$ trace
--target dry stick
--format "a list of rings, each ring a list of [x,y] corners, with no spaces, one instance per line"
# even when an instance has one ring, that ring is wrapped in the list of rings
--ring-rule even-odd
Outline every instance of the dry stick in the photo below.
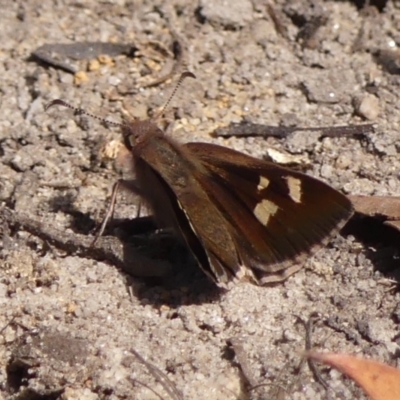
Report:
[[[250,388],[249,391],[253,391],[259,388],[264,387],[275,387],[278,389],[275,393],[273,397],[275,399],[280,399],[281,394],[282,393],[278,391],[281,391],[285,393],[290,396],[288,389],[281,385],[276,383],[274,383],[270,382],[272,383],[268,383],[260,384],[256,385]]]
[[[78,65],[74,65],[73,62],[79,60],[85,60],[94,59],[101,55],[108,55],[112,58],[121,54],[133,55],[137,49],[134,45],[108,42],[78,42],[76,43],[55,43],[43,45],[33,51],[32,55],[41,61],[55,67],[57,67],[74,74],[78,71]]]
[[[270,3],[267,3],[266,8],[266,10],[273,22],[276,30],[284,39],[288,40],[289,36],[287,26],[287,21],[283,21],[286,19],[283,14],[281,10],[279,10]]]
[[[248,363],[246,351],[244,350],[243,345],[241,339],[237,338],[232,338],[228,340],[233,349],[237,359],[237,361],[244,377],[246,379],[252,390],[257,386],[257,381],[251,368]]]
[[[302,323],[305,328],[305,352],[312,350],[312,341],[311,337],[312,335],[313,325],[316,319],[320,317],[319,312],[314,312],[310,314],[310,315],[307,321],[304,321],[301,317],[297,317],[298,321]],[[315,380],[324,387],[325,390],[329,390],[330,386],[322,376],[321,372],[311,359],[307,359],[307,363],[310,369],[313,374]],[[302,368],[306,359],[303,356],[297,370],[301,371]]]
[[[181,71],[187,69],[188,67],[187,52],[182,38],[174,28],[174,23],[172,15],[172,10],[168,10],[165,14],[170,32],[173,39],[173,52],[175,59],[174,63],[171,70],[166,74],[143,86],[144,88],[157,86],[162,83],[173,77]]]
[[[242,373],[244,377],[247,381],[250,386],[249,391],[254,391],[260,388],[265,387],[276,387],[280,390],[285,391],[288,395],[288,390],[281,385],[274,383],[264,383],[258,384],[253,372],[251,368],[248,363],[247,358],[248,360],[247,354],[243,346],[241,339],[237,338],[232,338],[228,340],[230,344],[231,344],[236,356],[239,365]]]
[[[96,245],[91,246],[93,240],[89,237],[54,228],[53,226],[45,221],[39,221],[34,219],[27,215],[16,213],[7,208],[3,207],[0,210],[1,220],[8,225],[22,229],[47,242],[62,250],[81,256],[101,261],[107,260],[123,270],[126,269],[124,259],[123,248],[120,241],[117,238],[111,237],[102,238]]]
[[[1,335],[4,332],[7,327],[11,325],[16,318],[15,314],[10,320],[10,321],[7,322],[3,328],[1,328],[0,333]]]
[[[360,335],[357,331],[353,331],[350,329],[345,327],[344,321],[339,318],[337,316],[324,319],[324,325],[325,325],[330,328],[336,332],[340,333],[345,335],[346,339],[358,346],[361,346],[363,343],[362,339]]]
[[[149,83],[143,85],[142,87],[145,88],[149,88],[157,86],[172,78],[176,75],[183,64],[181,55],[183,52],[182,53],[182,48],[180,42],[176,41],[174,41],[174,52],[176,59],[176,61],[173,66],[171,70],[171,71]]]
[[[131,353],[144,365],[153,376],[163,387],[171,397],[172,399],[177,400],[183,400],[183,396],[166,374],[152,364],[146,361],[138,352],[131,348]]]
[[[241,123],[233,123],[226,127],[219,128],[215,130],[214,135],[218,137],[220,136],[224,137],[237,136],[242,137],[255,136],[284,138],[297,131],[317,131],[321,132],[320,137],[336,137],[362,135],[366,135],[368,133],[374,132],[374,125],[372,124],[350,125],[325,127],[294,127],[274,126],[262,124],[257,124],[249,122],[243,122]]]
[[[314,323],[320,316],[318,312],[314,312],[310,314],[310,315],[308,320],[305,325],[306,332],[305,349],[306,351],[310,351],[312,348],[312,341],[311,337]],[[311,359],[308,359],[307,361],[310,369],[312,372],[316,381],[322,385],[326,390],[331,389],[329,385],[323,377],[319,369]]]
[[[108,236],[100,237],[93,246],[93,238],[85,235],[75,233],[71,233],[64,229],[63,230],[55,228],[46,221],[35,220],[30,216],[14,212],[7,208],[0,208],[0,221],[6,224],[26,231],[48,243],[69,254],[73,254],[77,256],[109,263],[132,276],[144,278],[155,277],[166,277],[171,271],[171,267],[169,263],[158,258],[154,259],[143,254],[139,246],[133,242],[123,240],[113,236]],[[157,239],[157,244],[154,248],[159,248],[161,241]],[[166,230],[166,235],[171,236]]]
[[[165,400],[164,397],[163,397],[149,385],[137,379],[133,378],[131,378],[132,381],[139,384],[143,386],[149,390],[156,395],[159,399],[164,400]]]

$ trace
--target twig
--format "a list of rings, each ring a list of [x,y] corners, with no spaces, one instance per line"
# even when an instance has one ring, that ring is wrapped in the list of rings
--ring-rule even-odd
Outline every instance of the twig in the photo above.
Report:
[[[257,124],[249,122],[243,122],[241,123],[233,123],[226,127],[219,128],[214,131],[214,135],[218,137],[220,136],[225,137],[236,136],[245,137],[252,136],[273,137],[284,138],[297,131],[312,131],[320,132],[319,137],[335,137],[350,136],[365,135],[369,133],[374,132],[374,128],[373,124],[350,125],[325,127],[294,127],[274,126],[261,124]]]
[[[146,361],[138,352],[131,348],[131,353],[144,365],[155,379],[156,381],[160,383],[173,400],[183,400],[183,397],[179,390],[176,387],[173,382],[169,379],[167,375],[158,368],[152,364]]]
[[[319,313],[314,312],[310,314],[308,321],[305,324],[306,335],[305,338],[305,350],[309,352],[312,348],[312,339],[311,339],[314,322],[320,317]],[[323,377],[319,369],[311,359],[308,359],[307,362],[309,367],[313,374],[316,381],[322,385],[326,390],[331,389],[329,385]]]
[[[163,13],[167,20],[168,30],[169,28],[172,38],[173,38],[172,49],[174,56],[174,63],[170,71],[164,75],[147,84],[143,85],[144,89],[145,88],[157,86],[178,74],[184,70],[188,68],[187,52],[182,38],[175,28],[175,21],[171,7],[167,6],[167,10],[163,12]]]

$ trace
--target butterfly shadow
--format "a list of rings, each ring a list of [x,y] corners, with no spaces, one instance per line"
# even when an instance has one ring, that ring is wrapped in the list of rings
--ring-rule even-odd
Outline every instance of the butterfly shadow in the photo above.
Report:
[[[384,224],[385,220],[380,218],[367,216],[356,213],[341,231],[342,235],[353,235],[358,241],[362,243],[365,249],[365,255],[373,263],[374,270],[379,271],[386,277],[393,280],[400,285],[400,231],[391,226]]]
[[[217,287],[200,269],[188,248],[174,236],[170,230],[157,230],[152,217],[142,217],[133,219],[114,220],[106,231],[111,232],[122,242],[122,254],[123,264],[119,267],[129,275],[127,283],[135,296],[144,303],[150,303],[157,307],[166,305],[172,308],[187,304],[198,304],[214,302],[224,290]]]
[[[158,306],[162,304],[172,307],[187,304],[214,302],[224,290],[217,287],[200,269],[187,247],[175,237],[171,231],[158,229],[152,217],[146,216],[132,219],[114,219],[109,221],[103,234],[98,241],[100,254],[96,254],[92,251],[87,251],[88,255],[116,266],[128,275],[127,284],[135,296],[145,303],[151,302]],[[62,212],[70,216],[69,227],[77,236],[76,241],[81,241],[84,235],[85,241],[92,242],[88,235],[93,234],[98,224],[89,214],[83,213],[73,205],[74,199],[72,195],[54,198],[50,204],[53,212]]]
[[[74,204],[75,199],[75,195],[71,193],[66,193],[64,194],[55,196],[49,200],[49,205],[51,212],[58,213],[56,212],[61,212],[71,217],[70,222],[69,228],[78,234],[87,235],[95,229],[98,223],[93,219],[89,213],[85,213],[79,210]]]

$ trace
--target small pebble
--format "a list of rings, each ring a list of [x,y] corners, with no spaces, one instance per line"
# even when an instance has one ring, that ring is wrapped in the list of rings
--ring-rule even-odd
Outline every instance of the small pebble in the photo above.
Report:
[[[356,113],[368,120],[374,120],[378,117],[380,110],[379,99],[375,96],[371,94],[366,94],[363,98],[355,100]]]

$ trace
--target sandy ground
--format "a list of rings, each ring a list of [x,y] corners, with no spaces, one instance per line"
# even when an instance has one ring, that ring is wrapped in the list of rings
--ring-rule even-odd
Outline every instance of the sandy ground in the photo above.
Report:
[[[399,81],[400,9],[397,2],[387,2],[384,12],[360,10],[350,1],[278,0],[274,5],[279,20],[274,22],[262,2],[246,0],[189,2],[173,0],[168,10],[162,1],[151,0],[79,1],[0,1],[1,116],[0,121],[0,202],[15,211],[73,236],[88,235],[103,215],[112,186],[118,176],[111,164],[100,160],[99,150],[104,143],[120,138],[120,131],[57,107],[45,113],[44,104],[57,97],[109,119],[120,121],[122,108],[141,118],[164,103],[174,84],[170,82],[152,87],[144,86],[171,70],[174,64],[170,49],[174,39],[180,36],[185,62],[198,78],[184,82],[168,114],[176,119],[171,134],[180,141],[206,141],[220,143],[263,158],[271,148],[286,154],[303,156],[305,172],[325,180],[346,194],[400,195],[399,170],[400,116]],[[275,287],[259,287],[243,282],[229,291],[217,290],[182,251],[169,255],[182,269],[168,279],[145,281],[128,276],[113,264],[63,251],[27,232],[3,225],[0,265],[0,397],[6,399],[158,399],[149,387],[166,399],[180,397],[155,378],[155,367],[164,373],[185,399],[363,399],[357,387],[333,370],[321,369],[330,389],[323,388],[305,365],[298,369],[305,343],[305,327],[300,321],[316,311],[322,315],[312,334],[314,348],[362,355],[400,366],[399,294],[383,272],[377,271],[376,255],[383,251],[393,260],[393,248],[382,245],[377,252],[350,235],[339,236],[307,263],[304,269]],[[360,137],[321,138],[313,132],[297,132],[286,138],[215,138],[210,135],[217,128],[244,120],[271,125],[290,124],[309,127],[374,122],[376,131]],[[101,41],[135,45],[134,56],[120,55],[96,60],[73,60],[78,76],[30,57],[41,44],[78,42]],[[127,197],[118,203],[117,218],[134,218],[137,201]],[[317,17],[328,17],[322,27],[307,37]],[[132,348],[151,364],[150,369],[135,356]],[[264,386],[249,391],[256,383]]]

